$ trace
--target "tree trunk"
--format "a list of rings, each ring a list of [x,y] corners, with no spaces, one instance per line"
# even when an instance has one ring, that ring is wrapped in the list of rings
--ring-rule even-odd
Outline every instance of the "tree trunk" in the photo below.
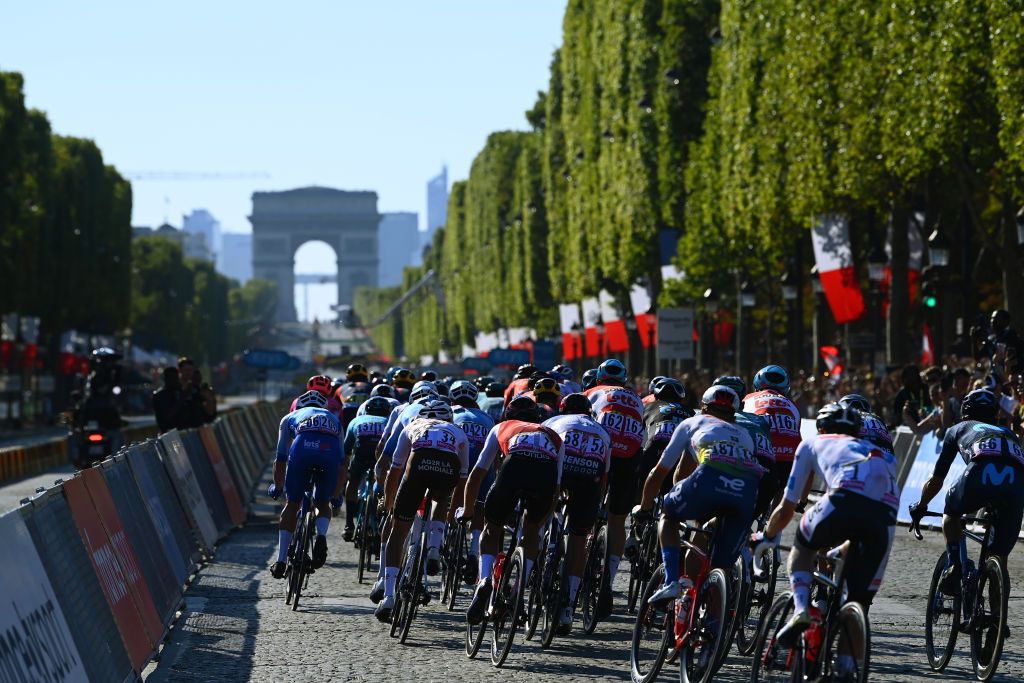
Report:
[[[1003,272],[1003,294],[1004,306],[1010,313],[1015,326],[1019,328],[1024,318],[1024,276],[1017,253],[1018,247],[1016,229],[1016,204],[1008,197],[1003,197],[1002,223],[1000,232],[1001,250],[1001,256],[1000,260]]]
[[[905,365],[909,360],[909,331],[907,327],[910,310],[908,279],[908,258],[909,254],[908,229],[909,213],[906,201],[899,197],[892,208],[892,219],[890,300],[887,321],[887,364],[891,366]]]

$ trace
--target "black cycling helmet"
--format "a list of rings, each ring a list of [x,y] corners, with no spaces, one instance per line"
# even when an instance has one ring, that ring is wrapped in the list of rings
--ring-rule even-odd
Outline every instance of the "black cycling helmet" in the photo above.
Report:
[[[821,434],[843,434],[855,437],[859,435],[862,424],[862,418],[860,413],[857,409],[834,402],[825,405],[819,411],[816,418],[817,431]]]
[[[390,414],[392,409],[391,404],[388,399],[382,396],[372,396],[363,404],[362,409],[364,414],[387,418]]]
[[[663,377],[658,381],[654,387],[653,394],[657,400],[672,402],[679,402],[683,400],[686,394],[685,389],[679,381],[673,378]]]
[[[395,398],[395,392],[393,387],[387,384],[382,384],[373,385],[370,394],[371,397]]]
[[[519,379],[528,378],[539,371],[533,364],[524,364],[519,366],[515,374],[513,379]]]
[[[503,397],[506,389],[506,385],[497,381],[491,381],[485,388],[485,396],[492,398],[498,398]]]
[[[369,375],[369,379],[370,383],[374,385],[381,384],[385,382],[385,376],[378,371],[371,371]]]
[[[656,386],[661,380],[665,379],[665,376],[659,375],[652,378],[649,383],[648,388],[648,393],[653,394]]]
[[[434,382],[435,387],[437,395],[443,398],[447,398],[449,395],[449,385],[446,383],[437,381],[439,382]]]
[[[975,420],[993,425],[998,415],[998,401],[994,393],[987,389],[977,389],[968,393],[961,403],[961,419],[966,420]]]
[[[743,379],[738,376],[720,376],[711,383],[714,385],[725,386],[731,389],[742,399],[747,393],[746,385]]]
[[[570,366],[564,364],[555,365],[551,370],[550,374],[555,376],[558,379],[564,381],[572,379],[574,373]]]
[[[477,377],[473,382],[476,387],[480,392],[485,391],[490,384],[497,381],[493,376],[487,375],[482,375]]]
[[[597,383],[597,369],[589,369],[582,374],[581,381],[581,385],[584,390],[594,387]]]
[[[346,381],[351,382],[360,381],[365,382],[369,382],[369,373],[364,365],[357,363],[353,363],[348,366],[346,370]]]
[[[564,415],[577,414],[592,415],[592,405],[589,399],[583,393],[571,393],[562,398],[560,405],[560,412]]]
[[[438,372],[431,370],[424,370],[421,374],[419,379],[424,381],[437,382],[438,378]]]
[[[839,399],[838,402],[841,406],[853,408],[862,413],[871,413],[871,406],[869,401],[863,396],[859,394],[847,394]]]
[[[523,395],[519,395],[511,400],[504,410],[502,417],[503,420],[515,420],[538,423],[542,421],[542,414],[536,402],[530,397]]]

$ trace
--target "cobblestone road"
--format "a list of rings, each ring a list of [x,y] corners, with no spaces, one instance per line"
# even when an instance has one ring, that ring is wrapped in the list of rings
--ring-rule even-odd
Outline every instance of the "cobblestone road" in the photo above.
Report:
[[[185,612],[176,624],[159,662],[146,670],[148,683],[216,681],[226,683],[249,681],[418,681],[562,681],[629,680],[628,643],[633,620],[623,613],[600,625],[594,636],[558,640],[544,653],[534,643],[517,643],[503,670],[493,669],[483,650],[477,660],[467,660],[463,648],[465,594],[455,612],[448,613],[435,603],[421,611],[405,647],[388,637],[386,628],[373,619],[368,586],[355,582],[356,552],[340,539],[344,522],[336,519],[331,528],[328,566],[313,577],[298,613],[284,605],[283,584],[272,579],[266,569],[276,547],[275,506],[260,497],[246,527],[234,533],[219,548],[214,562],[202,570],[187,592]],[[934,675],[928,670],[923,649],[923,610],[930,571],[941,548],[937,533],[927,534],[924,543],[915,540],[900,527],[884,587],[872,611],[872,681],[970,680],[972,674],[964,636],[947,671]],[[996,681],[1024,680],[1024,560],[1018,547],[1011,558],[1012,590],[1010,604],[1011,639],[1007,643]],[[749,664],[732,651],[729,661],[716,680],[749,681]],[[659,681],[677,680],[676,668],[663,672]]]

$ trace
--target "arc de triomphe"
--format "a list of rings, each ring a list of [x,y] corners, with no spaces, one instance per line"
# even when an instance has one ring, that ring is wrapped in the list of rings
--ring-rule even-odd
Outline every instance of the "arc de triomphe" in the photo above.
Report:
[[[378,229],[381,216],[377,209],[377,194],[371,191],[345,191],[322,187],[307,187],[279,192],[257,192],[252,195],[253,211],[249,218],[253,229],[253,276],[278,282],[278,300],[275,322],[289,322],[297,319],[294,301],[294,256],[299,247],[310,241],[323,241],[334,249],[337,260],[338,303],[351,305],[355,288],[365,285],[376,286],[378,282],[379,246]]]

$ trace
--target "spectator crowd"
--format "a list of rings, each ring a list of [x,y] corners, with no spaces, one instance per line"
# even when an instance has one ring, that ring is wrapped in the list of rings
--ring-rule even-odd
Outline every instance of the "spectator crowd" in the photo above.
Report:
[[[203,381],[202,375],[191,358],[183,357],[178,360],[177,367],[170,366],[163,369],[163,387],[153,392],[152,405],[154,414],[161,433],[174,429],[185,429],[198,427],[213,421],[217,415],[217,403],[216,396],[210,384]]]

